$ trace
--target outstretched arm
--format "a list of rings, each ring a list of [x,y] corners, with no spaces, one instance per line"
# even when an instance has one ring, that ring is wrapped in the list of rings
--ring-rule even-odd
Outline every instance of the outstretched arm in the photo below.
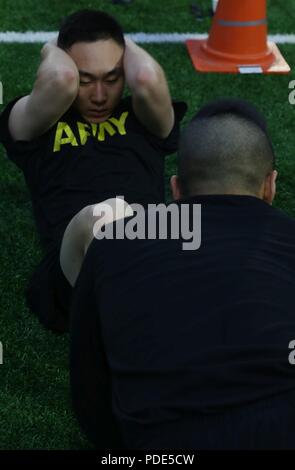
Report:
[[[127,84],[131,91],[134,112],[142,124],[152,133],[159,137],[164,138],[168,136],[172,129],[174,124],[174,112],[168,86],[164,72],[161,66],[143,49],[127,38],[126,41],[126,47],[124,55],[124,69]]]
[[[77,95],[79,86],[79,76],[77,68],[75,64],[68,54],[53,43],[49,42],[44,45],[41,51],[41,55],[42,61],[37,72],[36,80],[31,94],[24,97],[17,101],[11,111],[9,119],[9,130],[14,140],[31,140],[37,137],[52,127],[55,123],[71,105]]]

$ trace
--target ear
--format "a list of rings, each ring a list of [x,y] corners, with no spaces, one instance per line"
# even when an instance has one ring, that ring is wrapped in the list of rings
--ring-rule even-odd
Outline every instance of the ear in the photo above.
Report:
[[[263,200],[269,204],[271,205],[274,199],[276,192],[276,181],[278,174],[279,173],[275,170],[270,173],[270,174],[266,176],[264,184],[264,189]]]
[[[170,180],[170,185],[174,201],[175,200],[181,199],[182,195],[179,186],[179,180],[178,176],[174,175],[173,175]]]

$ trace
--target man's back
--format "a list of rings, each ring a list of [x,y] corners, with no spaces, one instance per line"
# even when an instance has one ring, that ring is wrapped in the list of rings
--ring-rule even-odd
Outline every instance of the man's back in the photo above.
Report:
[[[246,407],[253,403],[295,391],[294,371],[288,361],[290,341],[295,338],[295,319],[293,309],[293,294],[295,287],[295,222],[258,198],[245,196],[200,196],[184,201],[202,206],[202,241],[200,249],[195,251],[182,251],[182,240],[95,240],[89,248],[76,288],[76,295],[73,306],[72,377],[74,405],[81,419],[79,400],[83,400],[81,389],[78,353],[79,345],[89,344],[85,357],[93,357],[94,371],[89,361],[89,377],[101,374],[97,368],[99,352],[91,347],[91,343],[103,344],[112,383],[112,409],[121,429],[125,443],[134,447],[200,447],[203,437],[195,433],[205,414],[217,417],[240,406]]]

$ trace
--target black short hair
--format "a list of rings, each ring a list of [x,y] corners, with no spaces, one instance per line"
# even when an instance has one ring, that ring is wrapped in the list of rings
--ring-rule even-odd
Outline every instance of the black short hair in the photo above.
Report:
[[[60,28],[57,43],[59,47],[65,50],[69,49],[74,44],[78,42],[93,42],[99,40],[113,39],[117,43],[124,48],[125,44],[124,36],[122,28],[115,18],[105,12],[89,9],[82,9],[66,17],[63,21]]]
[[[269,136],[265,119],[261,113],[251,104],[243,100],[232,98],[225,98],[210,103],[202,108],[183,131],[180,141],[178,156],[178,172],[180,188],[184,197],[200,193],[218,193],[246,191],[254,195],[258,194],[265,177],[274,169],[275,159],[272,143]]]

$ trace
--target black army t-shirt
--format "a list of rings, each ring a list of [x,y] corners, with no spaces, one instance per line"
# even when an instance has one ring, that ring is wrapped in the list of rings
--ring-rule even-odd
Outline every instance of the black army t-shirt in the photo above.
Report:
[[[8,125],[9,114],[18,98],[9,103],[0,117],[0,140],[6,148],[8,156],[23,172],[31,194],[34,213],[42,244],[46,247],[61,238],[65,228],[72,217],[86,205],[96,203],[111,197],[124,196],[127,202],[144,204],[164,202],[164,156],[176,152],[179,133],[179,123],[187,109],[185,103],[174,103],[175,115],[175,125],[169,136],[165,139],[158,138],[147,131],[136,117],[132,109],[131,97],[126,97],[121,101],[108,120],[99,124],[88,123],[71,107],[51,129],[33,141],[13,141],[9,132]]]
[[[255,406],[286,394],[292,394],[293,410],[295,405],[295,368],[289,362],[289,342],[295,338],[294,294],[295,288],[295,221],[258,198],[250,196],[206,195],[178,201],[179,206],[189,204],[189,222],[195,210],[194,204],[201,204],[201,223],[193,228],[201,230],[201,246],[196,250],[182,250],[183,239],[94,239],[88,250],[74,290],[71,320],[71,379],[74,408],[81,425],[93,442],[109,445],[117,436],[112,415],[116,418],[128,448],[200,448],[226,438],[216,432],[225,414]],[[217,414],[215,432],[210,427],[206,438],[204,421]],[[244,431],[253,429],[253,424],[260,420],[250,413],[248,424],[244,424]],[[142,224],[148,228],[149,212]],[[229,422],[222,431],[228,431],[233,422]]]

